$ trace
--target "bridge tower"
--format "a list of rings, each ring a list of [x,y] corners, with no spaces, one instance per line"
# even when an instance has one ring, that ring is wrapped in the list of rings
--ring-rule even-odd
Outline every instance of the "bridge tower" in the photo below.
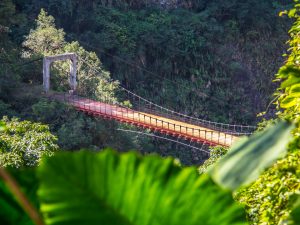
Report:
[[[70,87],[73,92],[76,90],[77,84],[76,78],[77,68],[77,57],[75,53],[64,53],[66,54],[61,54],[53,56],[45,56],[43,60],[43,88],[46,94],[47,92],[48,94],[50,87],[50,69],[51,63],[55,62],[56,61],[67,60],[71,60],[70,70],[70,74],[69,81]]]

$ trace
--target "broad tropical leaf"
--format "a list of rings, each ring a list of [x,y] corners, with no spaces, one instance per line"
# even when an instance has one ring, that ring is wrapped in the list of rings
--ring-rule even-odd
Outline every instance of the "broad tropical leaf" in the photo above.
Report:
[[[286,153],[287,145],[290,140],[292,135],[290,133],[294,126],[287,122],[280,122],[279,124],[270,127],[266,130],[253,135],[249,138],[245,137],[232,147],[226,155],[215,165],[210,172],[215,182],[224,187],[229,189],[234,190],[243,185],[249,184],[257,178],[263,170],[273,164],[278,158],[282,157]]]
[[[15,198],[2,180],[0,178],[0,224],[11,225],[32,225],[34,224],[28,216],[21,207]],[[33,171],[29,171],[24,172],[19,171],[15,173],[15,177],[22,186],[24,191],[28,197],[30,197],[31,202],[37,204],[35,200],[36,187],[34,175]]]
[[[173,159],[162,159],[157,156],[150,156],[142,157],[133,152],[120,155],[110,150],[106,150],[100,153],[95,153],[84,151],[73,153],[60,153],[46,160],[38,169],[38,174],[40,181],[40,187],[38,193],[41,204],[41,210],[44,216],[46,224],[52,225],[73,224],[88,225],[92,224],[117,225],[183,225],[227,225],[245,224],[244,210],[234,202],[230,193],[218,187],[207,175],[199,176],[195,168],[181,168],[175,164]]]
[[[296,195],[295,197],[297,198],[293,207],[293,209],[290,215],[291,222],[288,224],[293,224],[297,225],[300,224],[300,195]]]

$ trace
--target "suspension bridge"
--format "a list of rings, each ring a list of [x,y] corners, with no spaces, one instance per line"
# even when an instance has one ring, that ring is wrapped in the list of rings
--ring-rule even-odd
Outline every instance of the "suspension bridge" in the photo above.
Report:
[[[175,137],[197,143],[204,143],[208,145],[229,147],[237,140],[239,136],[251,134],[255,130],[254,126],[233,125],[229,124],[218,123],[188,116],[163,107],[143,98],[128,90],[120,85],[119,90],[123,91],[133,107],[128,107],[108,97],[103,96],[101,99],[92,99],[75,94],[77,85],[76,76],[76,70],[77,56],[73,53],[67,53],[65,54],[45,57],[43,65],[43,82],[44,90],[49,98],[71,105],[76,109],[95,117],[101,117],[105,119],[114,120],[145,129],[149,129],[158,133]],[[70,68],[70,83],[71,91],[67,93],[59,93],[50,91],[50,66],[52,62],[60,60],[66,60],[68,59],[72,61]]]

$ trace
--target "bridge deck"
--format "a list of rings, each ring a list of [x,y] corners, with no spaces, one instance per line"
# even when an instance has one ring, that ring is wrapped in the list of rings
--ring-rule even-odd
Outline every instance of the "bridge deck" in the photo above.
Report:
[[[234,135],[223,132],[217,131],[203,127],[189,124],[184,122],[178,121],[171,119],[126,108],[121,106],[114,105],[96,101],[89,99],[76,96],[72,95],[65,96],[59,95],[54,96],[55,99],[67,101],[68,103],[72,105],[79,110],[95,116],[100,116],[106,118],[118,120],[118,121],[153,130],[166,134],[176,136],[190,140],[194,142],[204,142],[214,146],[219,145],[227,147],[233,145],[232,144],[238,137]]]

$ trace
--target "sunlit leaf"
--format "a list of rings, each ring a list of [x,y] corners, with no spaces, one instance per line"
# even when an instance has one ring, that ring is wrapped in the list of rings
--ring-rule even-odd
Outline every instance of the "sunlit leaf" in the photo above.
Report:
[[[297,11],[297,10],[298,9],[294,8],[290,10],[289,9],[288,16],[290,17],[294,17],[296,15]]]
[[[174,164],[174,159],[163,159],[157,156],[140,157],[134,152],[119,155],[109,149],[101,153],[93,153],[85,151],[74,153],[62,153],[48,159],[39,168],[40,188],[38,192],[41,203],[41,210],[44,216],[46,224],[56,225],[61,224],[84,225],[96,224],[123,225],[144,225],[148,224],[155,225],[209,225],[226,225],[245,224],[243,209],[232,200],[231,193],[221,189],[207,175],[199,176],[195,168],[181,168]]]
[[[210,172],[210,173],[215,181],[222,186],[229,189],[234,190],[243,185],[249,184],[257,178],[263,170],[271,165],[279,158],[285,155],[286,151],[287,145],[291,138],[290,132],[294,126],[287,122],[280,122],[279,124],[270,127],[264,131],[255,134],[248,138],[245,137],[232,147],[228,153],[220,160]]]
[[[0,132],[5,130],[5,125],[4,121],[0,121]]]
[[[283,88],[285,88],[293,85],[296,84],[300,83],[300,77],[294,76],[289,76],[288,79],[283,82],[282,82],[280,87]]]
[[[300,97],[300,84],[296,84],[292,86],[289,92],[289,96],[294,97]]]
[[[298,102],[298,98],[292,96],[288,96],[286,97],[280,102],[280,106],[283,108],[289,108],[295,106]]]

